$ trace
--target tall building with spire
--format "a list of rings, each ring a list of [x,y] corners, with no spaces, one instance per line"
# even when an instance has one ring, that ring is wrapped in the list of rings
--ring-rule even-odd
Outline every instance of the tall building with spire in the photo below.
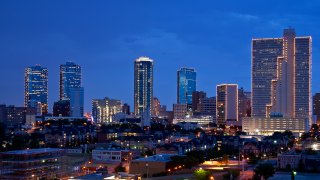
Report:
[[[152,109],[153,105],[153,68],[154,64],[153,60],[147,57],[140,57],[134,61],[134,112],[136,115],[140,115],[144,117],[151,116]]]
[[[269,38],[253,39],[252,42],[252,117],[268,117],[272,114],[277,114],[287,118],[307,118],[311,121],[311,114],[312,110],[311,101],[311,36],[301,37],[297,37],[294,29],[284,29],[283,38]]]
[[[35,65],[37,66],[27,67],[25,70],[25,78],[24,99],[24,106],[27,107],[36,108],[37,112],[37,115],[43,115],[48,113],[48,69],[39,65]]]

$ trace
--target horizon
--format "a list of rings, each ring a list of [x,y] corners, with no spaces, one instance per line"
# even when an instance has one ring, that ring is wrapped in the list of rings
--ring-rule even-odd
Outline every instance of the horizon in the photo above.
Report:
[[[253,38],[282,38],[282,31],[287,27],[292,27],[296,30],[297,36],[311,36],[313,40],[312,51],[313,66],[312,73],[312,95],[320,90],[318,65],[319,53],[319,33],[318,29],[319,15],[318,10],[320,3],[316,1],[309,1],[304,3],[287,1],[282,2],[270,1],[266,4],[253,1],[250,5],[235,3],[230,5],[226,3],[205,1],[205,3],[194,4],[190,1],[184,2],[185,7],[180,7],[178,1],[151,2],[143,1],[131,2],[126,0],[127,6],[123,7],[121,2],[115,1],[86,3],[82,1],[73,2],[64,2],[64,6],[59,6],[59,1],[53,2],[39,2],[32,5],[22,1],[19,5],[10,1],[0,1],[0,8],[1,40],[0,47],[3,51],[0,55],[3,69],[0,73],[1,81],[10,83],[1,83],[0,104],[23,106],[24,68],[38,64],[48,68],[49,86],[49,112],[52,112],[53,102],[59,100],[59,65],[71,61],[81,66],[85,99],[85,112],[91,112],[91,100],[107,97],[120,100],[124,103],[129,103],[133,112],[133,63],[139,56],[146,56],[154,60],[154,96],[170,110],[177,99],[176,84],[176,71],[182,67],[194,68],[197,73],[197,91],[205,91],[209,97],[215,96],[216,85],[227,83],[238,84],[239,88],[243,87],[245,91],[251,91],[251,42]],[[276,2],[279,6],[272,6]],[[283,9],[284,4],[287,8]]]

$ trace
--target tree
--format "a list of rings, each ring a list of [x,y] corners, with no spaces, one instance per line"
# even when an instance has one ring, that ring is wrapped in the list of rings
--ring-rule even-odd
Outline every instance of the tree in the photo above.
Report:
[[[116,173],[121,172],[125,172],[125,167],[122,166],[122,164],[120,164],[116,167],[115,168],[114,170]]]
[[[304,171],[305,167],[304,169],[305,166],[302,159],[299,160],[298,169],[300,171]]]
[[[12,140],[12,150],[18,150],[27,148],[29,145],[29,135],[27,134],[18,134],[14,135],[14,136]]]
[[[272,164],[268,163],[262,163],[258,165],[254,170],[254,171],[256,175],[256,176],[261,178],[262,177],[266,180],[271,177],[275,174],[275,170]]]
[[[195,176],[197,180],[206,180],[210,179],[211,173],[210,171],[204,170],[201,168],[199,169],[198,169],[194,171],[194,176]]]

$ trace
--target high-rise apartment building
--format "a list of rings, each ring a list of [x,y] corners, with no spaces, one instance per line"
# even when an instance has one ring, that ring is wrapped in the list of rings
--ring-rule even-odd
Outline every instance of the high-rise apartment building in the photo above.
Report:
[[[238,85],[236,84],[220,84],[222,85],[217,85],[216,95],[216,114],[217,124],[226,124],[226,121],[237,121],[238,119]]]
[[[311,36],[301,37],[296,37],[294,29],[285,29],[282,38],[261,38],[252,40],[252,117],[270,117],[270,114],[277,114],[282,116],[285,118],[306,118],[311,121]]]
[[[160,115],[161,107],[160,100],[156,97],[154,97],[153,100],[153,106],[152,115],[155,116],[159,116]]]
[[[64,64],[60,65],[60,84],[59,82],[60,88],[60,100],[70,100],[70,94],[71,88],[80,88],[82,84],[82,80],[81,67],[78,65],[72,62],[66,62],[66,64]]]
[[[142,115],[146,116],[147,114],[151,115],[153,103],[153,60],[147,57],[140,57],[134,61],[134,113],[137,115]]]
[[[35,66],[26,68],[25,71],[25,77],[24,98],[24,106],[27,107],[36,108],[37,110],[37,115],[43,115],[48,113],[48,72],[47,68],[38,65]]]
[[[192,105],[192,94],[195,90],[196,92],[196,73],[195,69],[191,68],[181,68],[181,69],[177,71],[177,104],[186,104],[191,107]]]

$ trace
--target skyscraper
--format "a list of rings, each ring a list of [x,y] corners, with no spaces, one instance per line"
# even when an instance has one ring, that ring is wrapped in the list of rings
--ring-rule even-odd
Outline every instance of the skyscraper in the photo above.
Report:
[[[192,104],[192,94],[195,90],[196,92],[196,74],[195,69],[191,68],[181,68],[181,69],[177,71],[177,104],[188,104],[190,107]]]
[[[156,97],[154,97],[153,100],[153,104],[152,115],[155,116],[159,116],[160,115],[161,107],[160,100]]]
[[[192,94],[192,111],[195,112],[200,112],[199,104],[202,99],[206,98],[206,93],[202,91],[193,91]]]
[[[269,117],[271,114],[276,113],[286,118],[308,118],[311,122],[311,37],[296,37],[294,29],[285,29],[282,38],[269,38],[253,39],[252,42],[252,117]]]
[[[238,120],[241,121],[243,117],[250,117],[251,115],[251,92],[247,92],[242,88],[241,87],[238,91]]]
[[[217,92],[216,100],[216,114],[217,124],[226,124],[226,121],[237,121],[238,119],[238,85],[236,84],[222,84],[217,86],[216,94]]]
[[[73,87],[75,88],[70,88],[70,115],[73,117],[83,117],[84,113],[84,88],[82,87]]]
[[[151,114],[153,103],[153,60],[147,57],[140,57],[134,61],[134,113],[137,115],[144,115],[145,118],[148,113],[149,117]]]
[[[29,107],[36,108],[37,110],[37,115],[43,115],[48,113],[48,72],[47,68],[37,65],[35,66],[26,68],[25,71],[25,78],[24,99],[24,105],[25,107]]]
[[[70,89],[73,88],[77,88],[81,87],[82,83],[81,67],[78,65],[72,62],[66,62],[66,64],[64,64],[60,65],[60,100],[70,100]]]
[[[313,97],[313,115],[315,115],[317,120],[317,123],[320,123],[320,93],[315,93],[315,95]]]

